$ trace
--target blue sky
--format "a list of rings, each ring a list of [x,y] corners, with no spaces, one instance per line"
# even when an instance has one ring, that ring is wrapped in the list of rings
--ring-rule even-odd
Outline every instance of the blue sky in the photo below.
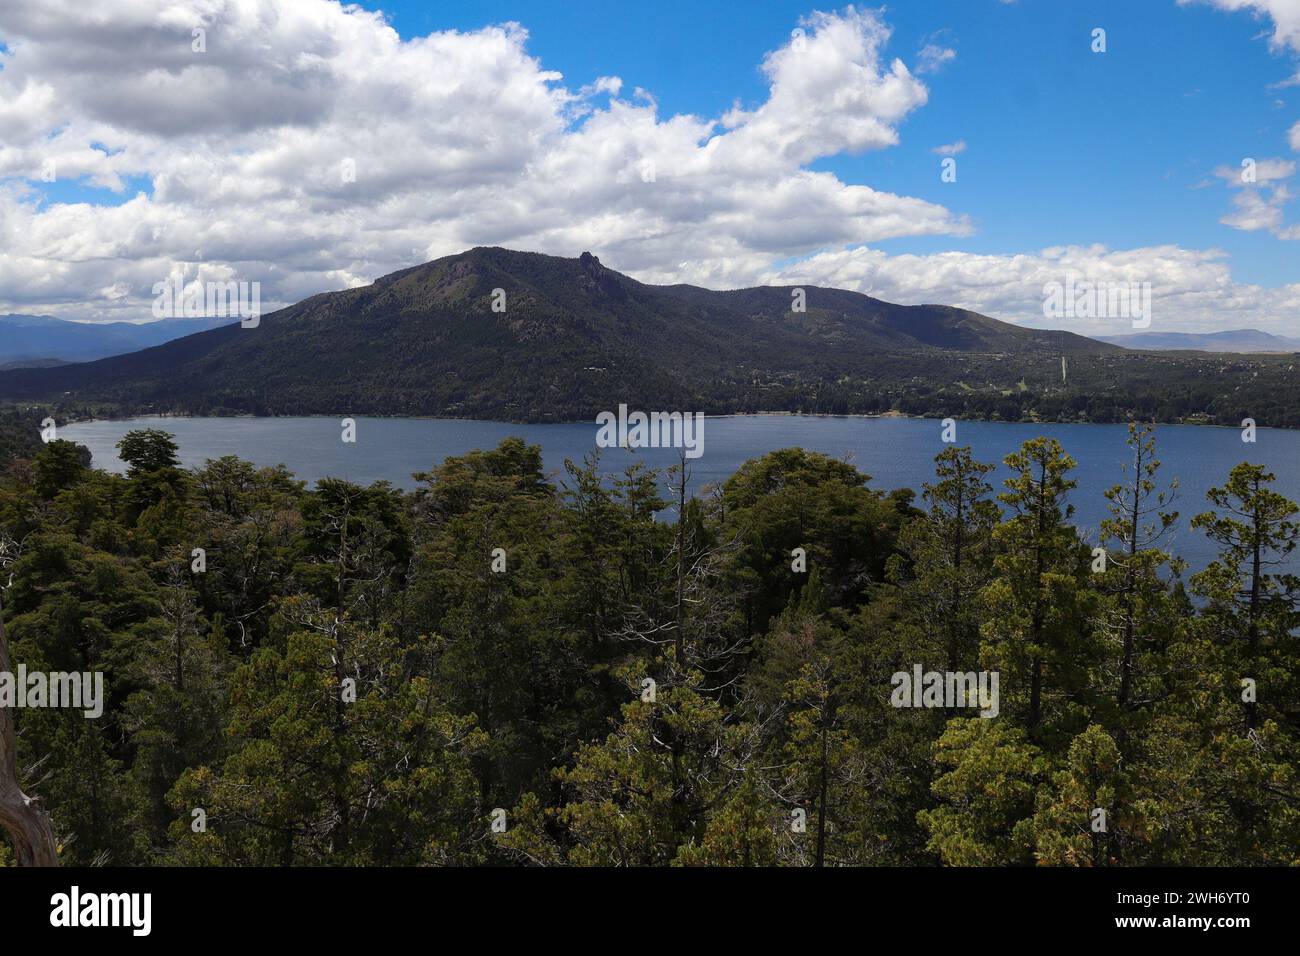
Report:
[[[1300,280],[1300,244],[1221,224],[1228,205],[1223,188],[1204,188],[1216,167],[1289,154],[1286,135],[1300,113],[1300,87],[1275,88],[1297,72],[1294,59],[1268,51],[1266,22],[1252,15],[1158,0],[1021,0],[1013,4],[976,0],[913,0],[883,7],[894,33],[887,52],[912,66],[927,43],[952,48],[957,55],[936,72],[924,74],[931,98],[901,126],[901,143],[892,149],[821,160],[813,168],[832,170],[845,180],[930,200],[971,216],[978,232],[968,238],[912,237],[880,242],[887,251],[924,253],[954,248],[997,255],[1057,245],[1101,243],[1113,247],[1172,245],[1221,248],[1231,254],[1234,279],[1273,286]],[[540,0],[484,2],[363,1],[362,7],[383,11],[404,38],[515,20],[529,30],[529,51],[574,86],[611,74],[653,93],[663,114],[722,115],[738,98],[747,106],[761,102],[768,89],[758,67],[764,53],[780,43],[811,9],[807,2],[705,3],[680,0],[594,5]],[[935,146],[965,140],[956,183],[941,183]],[[1089,48],[1093,27],[1107,30],[1107,53],[1095,55]]]
[[[1300,328],[1300,0],[941,0],[855,7],[785,1],[582,4],[533,0],[478,2],[251,0],[217,5],[201,0],[3,0],[0,4],[0,310],[135,322],[150,315],[150,291],[159,281],[257,281],[269,309],[482,244],[571,256],[590,250],[610,266],[647,282],[690,282],[719,289],[768,284],[837,286],[904,303],[941,302],[1026,324],[1107,335],[1126,331],[1108,320],[1048,316],[1045,290],[1070,278],[1150,285],[1158,332],[1253,328],[1296,336]],[[955,182],[942,180],[940,149],[957,145]],[[1259,181],[1244,184],[1238,172],[1244,158],[1258,162]],[[1106,52],[1092,51],[1094,29],[1105,30]]]

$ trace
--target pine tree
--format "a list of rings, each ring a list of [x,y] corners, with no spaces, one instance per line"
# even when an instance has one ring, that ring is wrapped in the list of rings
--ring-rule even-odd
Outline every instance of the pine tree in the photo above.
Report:
[[[951,671],[967,669],[977,661],[979,650],[979,616],[975,596],[993,577],[993,532],[1001,518],[996,504],[989,498],[992,488],[985,479],[994,467],[974,460],[969,447],[946,449],[935,458],[937,482],[924,485],[923,497],[929,508],[906,523],[899,536],[899,554],[890,559],[891,578],[901,583],[910,616],[921,623],[925,647],[919,648],[925,659],[944,664]]]
[[[1075,464],[1055,439],[1038,438],[1029,441],[1004,461],[1014,475],[1004,481],[1007,491],[997,496],[1010,510],[1010,517],[993,532],[998,551],[995,563],[997,578],[982,591],[982,653],[986,667],[1003,671],[1001,682],[1016,717],[1023,720],[1032,740],[1043,742],[1049,729],[1058,737],[1086,719],[1079,699],[1090,683],[1090,672],[1099,656],[1087,631],[1090,595],[1084,584],[1085,553],[1068,521],[1074,510],[1065,497],[1077,484],[1066,476]],[[1053,710],[1057,711],[1053,728],[1043,726]]]

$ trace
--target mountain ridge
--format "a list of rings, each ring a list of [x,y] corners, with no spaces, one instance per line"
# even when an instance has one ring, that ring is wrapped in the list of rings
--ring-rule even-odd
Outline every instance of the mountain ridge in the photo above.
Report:
[[[1300,352],[1300,338],[1290,338],[1276,335],[1256,329],[1238,329],[1207,333],[1168,332],[1160,333],[1147,332],[1117,336],[1096,336],[1097,340],[1131,349],[1168,351],[1177,350],[1189,350],[1207,352],[1257,353]]]
[[[74,365],[0,372],[0,399],[57,401],[65,407],[200,414],[337,414],[418,415],[534,422],[586,420],[621,403],[645,409],[676,409],[718,414],[761,411],[934,414],[1001,419],[1121,420],[1131,412],[1172,421],[1192,416],[1230,419],[1219,388],[1228,379],[1240,382],[1233,401],[1259,393],[1257,408],[1268,410],[1295,390],[1284,371],[1234,359],[1210,381],[1202,365],[1188,358],[1130,351],[1067,331],[1030,329],[949,305],[896,305],[846,290],[804,285],[714,291],[684,284],[661,286],[643,283],[607,267],[589,251],[573,259],[492,247],[478,247],[382,276],[369,285],[319,294],[262,317],[257,327],[224,326],[125,355]],[[803,289],[807,310],[792,310],[795,289]]]
[[[212,318],[156,320],[142,323],[122,322],[93,323],[77,322],[48,315],[0,314],[0,366],[36,362],[85,362],[136,351],[212,328],[229,320]]]

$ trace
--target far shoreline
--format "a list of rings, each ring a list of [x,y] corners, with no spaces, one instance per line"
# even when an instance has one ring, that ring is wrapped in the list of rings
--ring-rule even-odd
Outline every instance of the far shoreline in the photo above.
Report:
[[[95,423],[150,419],[219,420],[333,419],[342,417],[364,419],[461,422],[479,422],[485,424],[531,427],[573,425],[596,425],[595,419],[575,419],[559,421],[534,421],[436,415],[388,415],[369,413],[327,413],[268,415],[245,414],[211,415],[170,412],[151,412],[70,419],[58,424],[58,428]],[[817,419],[943,421],[952,416],[915,415],[893,410],[881,413],[840,413],[779,411],[705,413],[705,419],[760,418],[802,418]],[[1147,420],[1108,421],[1068,420],[1055,419],[1011,420],[977,417],[965,418],[955,417],[956,422],[976,422],[997,425],[1090,426],[1114,427]],[[1205,421],[1152,421],[1157,428],[1212,428],[1240,430],[1243,426]],[[1300,431],[1300,428],[1255,423],[1257,430]]]

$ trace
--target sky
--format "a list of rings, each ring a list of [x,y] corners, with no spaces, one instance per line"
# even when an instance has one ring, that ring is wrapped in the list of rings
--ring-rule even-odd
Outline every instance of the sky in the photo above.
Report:
[[[5,0],[0,6],[0,310],[88,320],[147,320],[159,281],[259,281],[264,311],[482,244],[571,256],[590,250],[606,265],[647,282],[689,282],[722,289],[774,283],[832,285],[899,302],[953,304],[1023,324],[1105,335],[1132,332],[1128,319],[1045,316],[1045,286],[1074,277],[1100,283],[1149,283],[1153,300],[1146,332],[1251,328],[1300,336],[1300,0],[908,0],[883,7],[659,0],[655,3],[479,2],[244,0]]]

